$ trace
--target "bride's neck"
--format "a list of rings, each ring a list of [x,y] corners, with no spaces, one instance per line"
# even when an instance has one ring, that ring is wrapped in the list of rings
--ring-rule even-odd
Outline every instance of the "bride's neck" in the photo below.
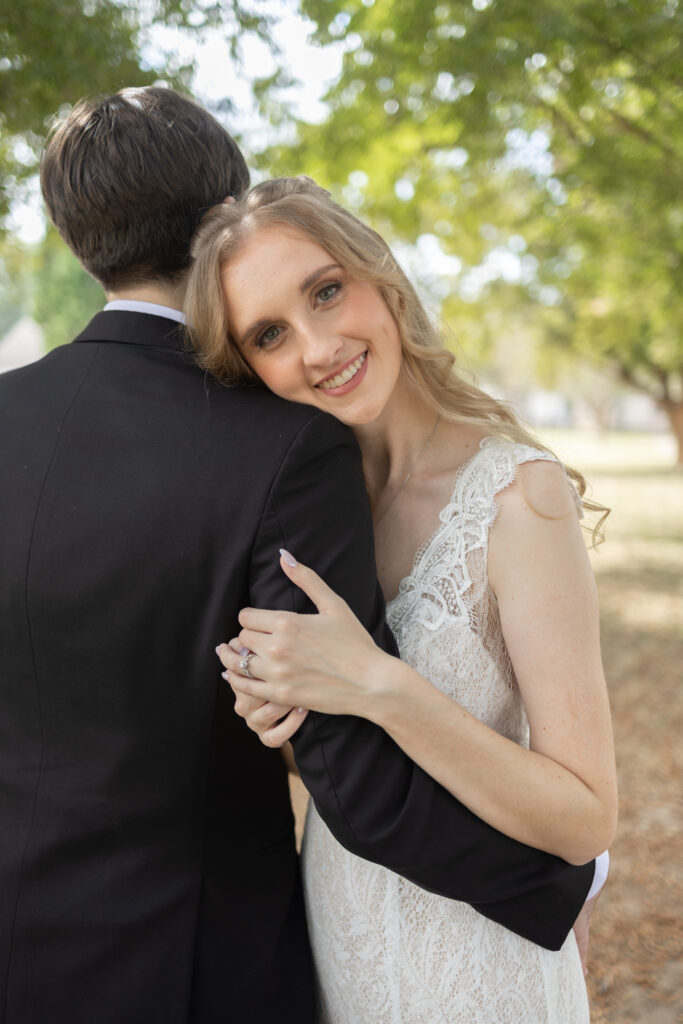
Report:
[[[398,486],[412,470],[416,470],[426,442],[434,428],[437,418],[435,410],[412,388],[402,401],[390,404],[375,422],[353,429],[361,449],[365,481],[373,508],[379,507],[384,492]]]

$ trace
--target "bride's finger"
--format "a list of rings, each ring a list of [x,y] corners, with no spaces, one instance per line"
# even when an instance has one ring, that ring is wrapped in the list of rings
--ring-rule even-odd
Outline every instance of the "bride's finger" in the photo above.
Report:
[[[339,611],[345,607],[345,602],[323,581],[321,577],[310,568],[297,561],[288,551],[280,549],[280,565],[285,573],[310,599],[321,614],[331,614]]]
[[[260,632],[256,632],[248,628],[243,628],[239,633],[238,642],[241,649],[253,652],[257,655],[267,659],[271,657],[274,648],[281,648],[283,642],[290,647],[296,645],[296,634],[291,627],[287,627],[285,631],[274,640],[272,636],[266,636]]]
[[[297,616],[294,612],[245,607],[238,613],[238,620],[241,626],[249,628],[257,632],[267,635],[291,622],[296,622]]]
[[[234,709],[240,716],[246,718],[253,713],[264,706],[268,703],[264,698],[260,697],[249,696],[232,685],[232,689],[236,699]],[[282,714],[284,715],[289,708],[283,707]]]
[[[271,728],[260,734],[261,742],[268,747],[277,748],[282,746],[296,733],[308,714],[307,710],[299,708],[294,708],[283,721]]]
[[[249,651],[244,655],[236,652],[229,645],[223,645],[220,651],[220,661],[230,676],[229,682],[237,681],[238,677],[246,681],[250,679],[260,680],[259,665],[261,661],[259,656]]]
[[[239,691],[235,690],[236,697],[234,710],[239,716],[244,718],[251,729],[260,734],[267,729],[271,728],[280,722],[291,712],[292,708],[268,702],[259,704],[257,699],[243,694]]]
[[[240,660],[248,656],[254,656],[257,652],[256,648],[252,647],[247,647],[239,637],[234,637],[227,643],[222,643],[217,646],[215,650],[217,655],[224,666],[228,669],[228,659],[230,659],[232,665],[231,654],[237,655]],[[256,642],[261,638],[260,634],[254,634]]]
[[[227,667],[225,659],[230,657],[231,653],[238,654],[239,652],[234,638],[230,643],[231,644],[222,643],[217,646],[215,650],[218,657],[223,666]]]

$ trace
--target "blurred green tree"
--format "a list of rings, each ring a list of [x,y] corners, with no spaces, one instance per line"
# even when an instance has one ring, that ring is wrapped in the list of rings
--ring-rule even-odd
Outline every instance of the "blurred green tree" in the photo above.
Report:
[[[101,309],[105,301],[101,286],[86,273],[54,229],[50,228],[41,244],[35,248],[32,256],[27,309],[43,329],[47,348],[49,349],[72,340],[96,312]]]
[[[302,10],[315,24],[318,43],[345,42],[343,72],[326,97],[331,112],[322,124],[297,123],[296,143],[268,149],[261,161],[270,171],[311,173],[393,239],[412,241],[425,234],[435,236],[441,249],[462,261],[442,304],[445,316],[463,317],[482,345],[491,344],[489,329],[499,330],[512,301],[530,304],[546,344],[577,351],[615,366],[623,379],[651,394],[668,413],[683,457],[683,298],[680,290],[683,216],[683,82],[680,58],[683,16],[677,0],[504,0],[400,0],[302,0]]]
[[[104,297],[101,287],[88,276],[54,229],[50,226],[42,242],[30,245],[21,243],[7,236],[0,240],[0,336],[22,315],[30,315],[43,329],[47,349],[70,341],[97,310],[102,308]]]
[[[0,338],[26,310],[26,294],[24,272],[26,264],[26,255],[24,247],[17,244],[10,238],[0,236]]]

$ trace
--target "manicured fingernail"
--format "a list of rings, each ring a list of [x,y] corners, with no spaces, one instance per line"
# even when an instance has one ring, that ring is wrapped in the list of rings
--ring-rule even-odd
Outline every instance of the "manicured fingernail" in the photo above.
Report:
[[[297,709],[300,714],[304,714],[306,713],[306,709],[302,707],[300,707]]]
[[[215,653],[219,656],[220,656],[220,652],[222,647],[222,644],[219,644],[215,649]]]
[[[285,549],[280,549],[280,554],[285,563],[290,567],[294,567],[298,564],[296,558],[290,553]]]
[[[229,674],[228,670],[225,670],[225,671],[221,673],[222,678],[229,682]]]
[[[249,649],[243,646],[242,646],[238,649],[238,653],[243,657],[244,657],[250,653]]]

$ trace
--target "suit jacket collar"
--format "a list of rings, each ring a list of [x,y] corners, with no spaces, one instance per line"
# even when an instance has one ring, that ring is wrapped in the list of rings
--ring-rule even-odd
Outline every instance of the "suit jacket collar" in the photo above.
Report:
[[[185,351],[189,351],[189,343],[183,325],[166,317],[120,310],[111,310],[97,313],[83,331],[74,339],[74,343],[89,342],[114,342],[149,347],[155,347]]]

